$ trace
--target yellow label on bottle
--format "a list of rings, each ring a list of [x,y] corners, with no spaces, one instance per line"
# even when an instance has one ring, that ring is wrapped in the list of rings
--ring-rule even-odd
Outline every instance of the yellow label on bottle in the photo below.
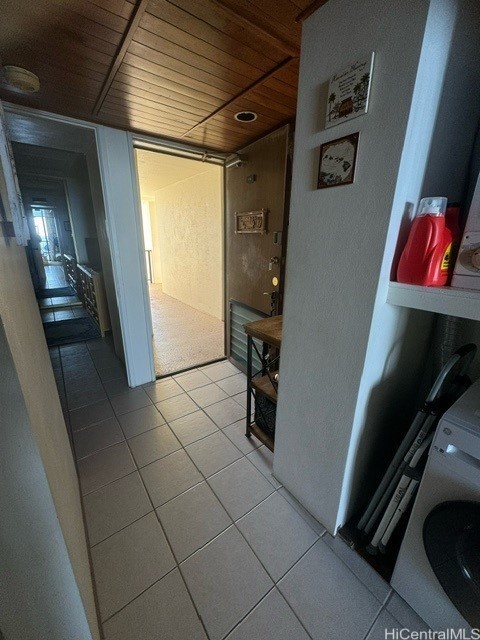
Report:
[[[450,243],[447,248],[444,254],[441,264],[441,271],[448,271],[450,262],[451,253],[452,243]]]

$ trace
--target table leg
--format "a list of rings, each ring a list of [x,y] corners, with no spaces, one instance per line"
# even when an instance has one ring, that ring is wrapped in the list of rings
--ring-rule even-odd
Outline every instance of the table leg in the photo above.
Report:
[[[247,412],[246,419],[246,437],[249,438],[251,437],[251,432],[250,428],[251,420],[251,398],[252,392],[251,388],[252,368],[252,337],[249,335],[247,335],[247,399],[246,408]]]

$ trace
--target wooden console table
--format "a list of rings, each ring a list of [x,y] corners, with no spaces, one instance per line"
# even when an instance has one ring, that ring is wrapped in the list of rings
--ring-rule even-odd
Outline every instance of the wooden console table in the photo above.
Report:
[[[248,439],[253,434],[266,446],[273,452],[274,446],[274,437],[278,383],[277,377],[279,365],[281,341],[282,337],[282,316],[274,316],[243,325],[247,338],[247,402],[246,435]],[[253,349],[255,349],[262,363],[262,368],[259,372],[253,373],[252,364],[252,357]],[[255,345],[254,339],[260,340],[263,344],[262,354]],[[252,397],[255,401],[255,420],[251,419]],[[272,358],[272,348],[275,353]]]
[[[63,254],[64,266],[65,271],[66,275],[66,280],[68,284],[72,287],[80,300],[82,295],[81,284],[77,268],[77,263],[76,258],[68,254]]]
[[[78,265],[78,270],[82,287],[82,297],[83,305],[90,315],[98,324],[102,337],[104,337],[106,331],[110,329],[110,321],[103,278],[102,273],[96,271],[85,265]]]

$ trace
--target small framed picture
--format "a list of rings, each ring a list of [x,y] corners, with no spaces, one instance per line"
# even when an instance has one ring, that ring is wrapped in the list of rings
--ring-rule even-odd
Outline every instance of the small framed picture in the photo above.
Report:
[[[326,188],[351,184],[354,180],[359,134],[358,132],[322,144],[320,148],[320,156],[317,188]]]
[[[263,208],[260,210],[245,212],[235,212],[235,234],[265,234],[267,231],[267,219],[268,209]]]
[[[366,113],[368,109],[369,97],[374,60],[373,51],[369,56],[357,61],[341,71],[333,75],[330,79],[328,93],[325,128],[329,128],[347,120],[357,117]]]

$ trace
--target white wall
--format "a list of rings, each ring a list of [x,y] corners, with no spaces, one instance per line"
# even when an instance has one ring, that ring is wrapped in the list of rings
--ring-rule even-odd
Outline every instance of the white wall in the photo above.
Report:
[[[106,220],[104,199],[96,144],[92,144],[86,156],[90,189],[101,261],[101,269],[103,276],[115,351],[118,357],[124,361],[124,352],[119,313],[116,294],[110,247],[106,226]]]
[[[222,197],[222,168],[211,164],[208,169],[202,173],[164,188],[155,193],[156,215],[160,253],[163,292],[201,311],[223,320],[223,220]]]
[[[99,638],[89,561],[77,476],[37,304],[28,268],[24,247],[17,246],[16,241],[0,237],[0,316],[28,417],[27,422],[20,403],[8,404],[9,391],[3,388],[7,381],[18,399],[18,391],[6,358],[0,358],[2,393],[6,392],[6,400],[2,396],[0,424],[2,460],[2,473],[8,476],[15,465],[24,471],[24,490],[13,491],[10,476],[7,485],[0,481],[0,491],[7,491],[7,497],[2,493],[2,503],[11,499],[19,519],[15,539],[1,535],[1,552],[27,558],[35,557],[38,565],[30,567],[32,574],[31,584],[21,574],[18,583],[7,585],[7,573],[2,571],[2,586],[14,588],[19,583],[30,590],[18,596],[17,603],[27,598],[30,608],[23,608],[17,615],[32,618],[23,624],[32,625],[30,635],[21,635],[21,626],[17,635],[10,633],[11,625],[4,624],[2,616],[6,614],[1,597],[0,627],[8,640],[45,637],[63,639],[67,637],[89,638],[83,617],[87,616],[93,638]],[[79,633],[60,633],[70,606],[72,629]],[[12,521],[7,519],[6,510],[2,508],[1,528],[12,527]],[[39,630],[50,624],[51,635],[33,631],[36,624]],[[38,549],[32,548],[35,526],[39,535]],[[72,570],[83,604],[79,603],[72,580]],[[39,515],[40,506],[44,506],[43,519],[37,523],[32,513]],[[5,187],[0,171],[0,191]],[[12,430],[18,426],[18,441]],[[43,608],[43,597],[51,602]],[[11,548],[5,551],[4,544],[7,540]],[[66,559],[62,539],[69,555]],[[46,482],[51,496],[46,494]],[[38,579],[43,571],[43,583]],[[26,567],[17,565],[19,571]],[[2,557],[2,564],[8,561]],[[15,615],[10,609],[8,615]]]
[[[420,194],[447,62],[457,3],[453,0],[412,0],[398,5],[377,0],[331,0],[304,23],[293,174],[280,387],[274,469],[281,482],[332,532],[351,515],[354,491],[358,497],[369,489],[362,484],[364,465],[358,466],[360,442],[373,450],[379,429],[397,426],[402,409],[409,417],[416,399],[416,375],[420,374],[430,334],[431,318],[427,315],[385,305],[388,276],[402,214],[408,202],[416,202]],[[376,54],[369,113],[324,132],[322,128],[329,76],[373,50]],[[320,144],[325,141],[360,130],[356,177],[354,185],[319,191],[315,189]],[[415,86],[418,69],[421,82]],[[396,223],[390,225],[392,213]]]
[[[66,546],[39,451],[32,432],[32,427],[3,326],[0,318],[0,357],[1,367],[0,404],[2,411],[0,434],[0,448],[2,452],[2,463],[0,467],[0,508],[2,515],[0,522],[0,572],[2,576],[0,583],[0,621],[1,637],[10,640],[34,640],[38,639],[61,640],[77,638],[87,640],[92,638]]]
[[[79,156],[68,172],[66,181],[67,187],[67,195],[70,208],[72,225],[78,264],[88,264],[95,268],[100,269],[101,265],[100,251],[97,236],[96,224],[87,165],[84,156]]]
[[[147,289],[145,264],[143,252],[138,250],[143,244],[139,193],[131,135],[125,132],[101,126],[96,130],[98,155],[105,207],[107,236],[109,240],[116,294],[119,311],[126,367],[129,385],[133,387],[146,383],[155,379],[153,360],[152,328]]]
[[[385,304],[389,279],[395,272],[399,243],[407,216],[401,212],[410,208],[405,203],[415,203],[424,196],[440,193],[452,201],[463,200],[468,179],[468,170],[480,113],[480,6],[473,0],[431,0],[402,157],[376,297],[371,330],[355,415],[339,514],[339,522],[345,521],[365,499],[369,486],[365,481],[377,451],[388,448],[392,427],[399,423],[398,415],[404,421],[403,432],[409,423],[404,417],[406,407],[409,417],[424,398],[439,370],[438,358],[433,357],[434,337],[438,340],[437,318],[435,314],[407,311]],[[384,360],[394,351],[401,360],[389,386],[384,380]],[[457,347],[471,340],[472,324],[466,321],[459,326]],[[380,406],[370,407],[364,396],[372,389],[379,388]],[[417,320],[402,339],[398,338],[406,313]],[[391,408],[391,420],[381,420],[388,402]],[[468,105],[459,116],[458,102]],[[473,375],[478,368],[478,356],[470,371]],[[389,460],[389,455],[382,465],[377,465],[383,470]],[[428,108],[433,103],[437,108]]]

